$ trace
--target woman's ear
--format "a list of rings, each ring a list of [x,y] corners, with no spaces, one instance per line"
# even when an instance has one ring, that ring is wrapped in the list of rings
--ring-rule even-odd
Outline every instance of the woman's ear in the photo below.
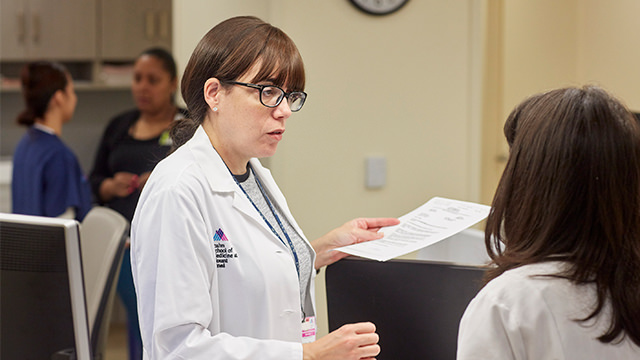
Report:
[[[209,106],[210,109],[217,108],[219,104],[220,96],[222,90],[222,86],[220,82],[217,78],[210,78],[205,82],[204,89],[204,96],[205,100]]]
[[[65,99],[63,98],[67,95],[63,92],[65,91],[61,89],[54,92],[49,101],[48,108],[50,108],[54,106],[58,106],[59,107],[63,104]]]

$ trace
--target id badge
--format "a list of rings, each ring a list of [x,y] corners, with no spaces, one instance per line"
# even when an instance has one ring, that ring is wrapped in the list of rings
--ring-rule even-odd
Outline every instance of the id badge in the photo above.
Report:
[[[308,343],[312,342],[316,340],[316,321],[315,316],[309,316],[304,319],[302,323],[302,343]]]

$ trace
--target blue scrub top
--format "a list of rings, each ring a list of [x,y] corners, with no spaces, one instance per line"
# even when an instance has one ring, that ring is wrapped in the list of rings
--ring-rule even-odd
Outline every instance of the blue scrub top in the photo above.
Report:
[[[81,221],[91,208],[92,204],[90,185],[83,173],[75,155],[62,141],[57,135],[42,130],[35,127],[30,127],[15,149],[13,161],[12,186],[12,202],[13,212],[19,214],[56,217],[62,214],[71,206],[75,209],[77,220]]]

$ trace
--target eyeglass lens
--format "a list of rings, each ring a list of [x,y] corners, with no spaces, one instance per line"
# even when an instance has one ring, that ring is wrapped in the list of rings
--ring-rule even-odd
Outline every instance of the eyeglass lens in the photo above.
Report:
[[[284,91],[277,87],[267,86],[262,89],[261,94],[261,99],[264,105],[272,107],[278,106],[282,100],[285,95]],[[300,109],[304,103],[305,98],[304,93],[298,92],[292,92],[287,96],[287,100],[290,108],[293,112],[300,110]]]

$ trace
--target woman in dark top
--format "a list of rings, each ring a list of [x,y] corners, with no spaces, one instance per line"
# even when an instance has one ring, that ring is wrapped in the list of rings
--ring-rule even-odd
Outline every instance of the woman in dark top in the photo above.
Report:
[[[171,146],[169,135],[169,128],[174,120],[183,118],[186,114],[186,110],[178,108],[173,101],[174,94],[177,88],[177,74],[175,62],[171,54],[162,49],[152,48],[143,52],[135,62],[132,86],[132,92],[136,108],[121,114],[112,119],[106,128],[98,148],[90,178],[92,190],[98,202],[115,210],[131,221],[141,191],[153,167],[166,156]],[[118,292],[126,308],[128,319],[129,352],[131,360],[142,359],[142,347],[138,324],[135,292],[130,267],[130,253],[128,248],[125,253],[118,283]]]
[[[105,130],[98,151],[91,174],[91,182],[93,191],[99,202],[117,211],[131,221],[140,192],[149,174],[158,161],[166,156],[171,146],[171,142],[165,130],[148,139],[134,137],[133,130],[142,115],[140,110],[134,109],[114,117]],[[181,109],[177,109],[171,120],[184,117],[185,111]]]

